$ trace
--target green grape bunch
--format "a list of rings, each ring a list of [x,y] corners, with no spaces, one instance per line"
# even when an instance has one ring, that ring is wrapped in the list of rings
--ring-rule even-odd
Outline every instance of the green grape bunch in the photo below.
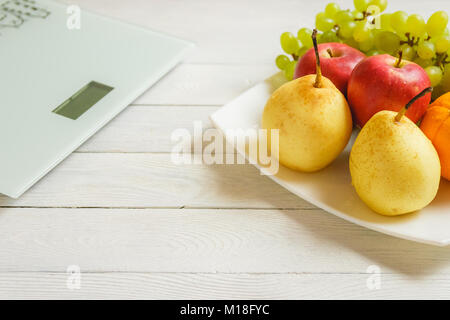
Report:
[[[403,59],[415,62],[425,69],[435,90],[434,95],[439,95],[450,91],[450,32],[448,28],[449,17],[445,11],[437,11],[426,20],[420,14],[409,14],[403,11],[398,11],[391,13],[386,12],[388,4],[387,0],[354,0],[354,9],[341,9],[337,3],[328,3],[324,11],[317,14],[315,20],[315,29],[319,30],[318,43],[324,43],[337,42],[346,44],[361,51],[369,56],[384,54],[399,56],[401,51]],[[299,30],[296,35],[290,32],[284,32],[280,38],[280,43],[285,54],[276,57],[276,66],[283,71],[288,80],[292,80],[298,60],[313,46],[311,38],[312,29],[304,27]]]

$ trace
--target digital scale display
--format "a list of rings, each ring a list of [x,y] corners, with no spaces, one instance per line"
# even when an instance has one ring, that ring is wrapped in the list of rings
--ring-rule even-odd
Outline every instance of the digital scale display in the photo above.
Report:
[[[76,120],[82,115],[115,88],[93,81],[92,81],[86,85],[56,108],[52,112],[70,119]]]

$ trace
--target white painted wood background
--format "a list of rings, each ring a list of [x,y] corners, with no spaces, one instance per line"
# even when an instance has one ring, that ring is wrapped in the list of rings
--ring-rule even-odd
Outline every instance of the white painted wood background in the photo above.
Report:
[[[281,32],[312,25],[313,15],[325,6],[325,1],[287,0],[126,0],[71,0],[89,10],[195,41],[198,46],[193,54],[28,192],[17,201],[0,196],[0,298],[125,298],[192,299],[227,298],[231,299],[390,298],[450,298],[450,248],[438,248],[397,239],[353,225],[316,208],[260,175],[251,165],[229,166],[173,165],[170,160],[170,133],[177,128],[192,129],[193,121],[200,120],[209,125],[208,116],[226,102],[275,72],[273,60],[279,51],[278,37]],[[410,12],[428,13],[443,6],[446,1],[404,1],[391,0],[389,10],[404,8]],[[66,286],[68,265],[79,265],[82,273],[80,290],[69,290]],[[367,267],[375,265],[381,269],[381,289],[372,291],[367,288]],[[351,1],[337,1],[341,4],[350,6]]]

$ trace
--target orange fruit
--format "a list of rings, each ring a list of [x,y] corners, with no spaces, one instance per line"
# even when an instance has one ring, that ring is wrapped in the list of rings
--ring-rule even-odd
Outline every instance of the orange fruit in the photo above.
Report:
[[[432,103],[430,107],[439,106],[444,107],[450,109],[450,92],[441,96]]]
[[[450,180],[450,95],[447,94],[436,100],[433,104],[427,111],[423,119],[420,127],[427,137],[431,140],[437,151],[441,162],[442,172],[442,176],[448,180]],[[442,105],[435,103],[439,101]]]

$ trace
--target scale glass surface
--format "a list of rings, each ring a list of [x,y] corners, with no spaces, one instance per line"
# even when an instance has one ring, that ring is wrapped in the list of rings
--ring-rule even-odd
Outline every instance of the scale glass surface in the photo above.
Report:
[[[67,22],[70,15],[66,12],[69,5],[47,0],[20,0],[10,1],[0,0],[0,173],[0,193],[17,198],[139,96],[179,62],[188,49],[193,46],[191,43],[152,31],[82,11],[80,29],[68,29]]]

